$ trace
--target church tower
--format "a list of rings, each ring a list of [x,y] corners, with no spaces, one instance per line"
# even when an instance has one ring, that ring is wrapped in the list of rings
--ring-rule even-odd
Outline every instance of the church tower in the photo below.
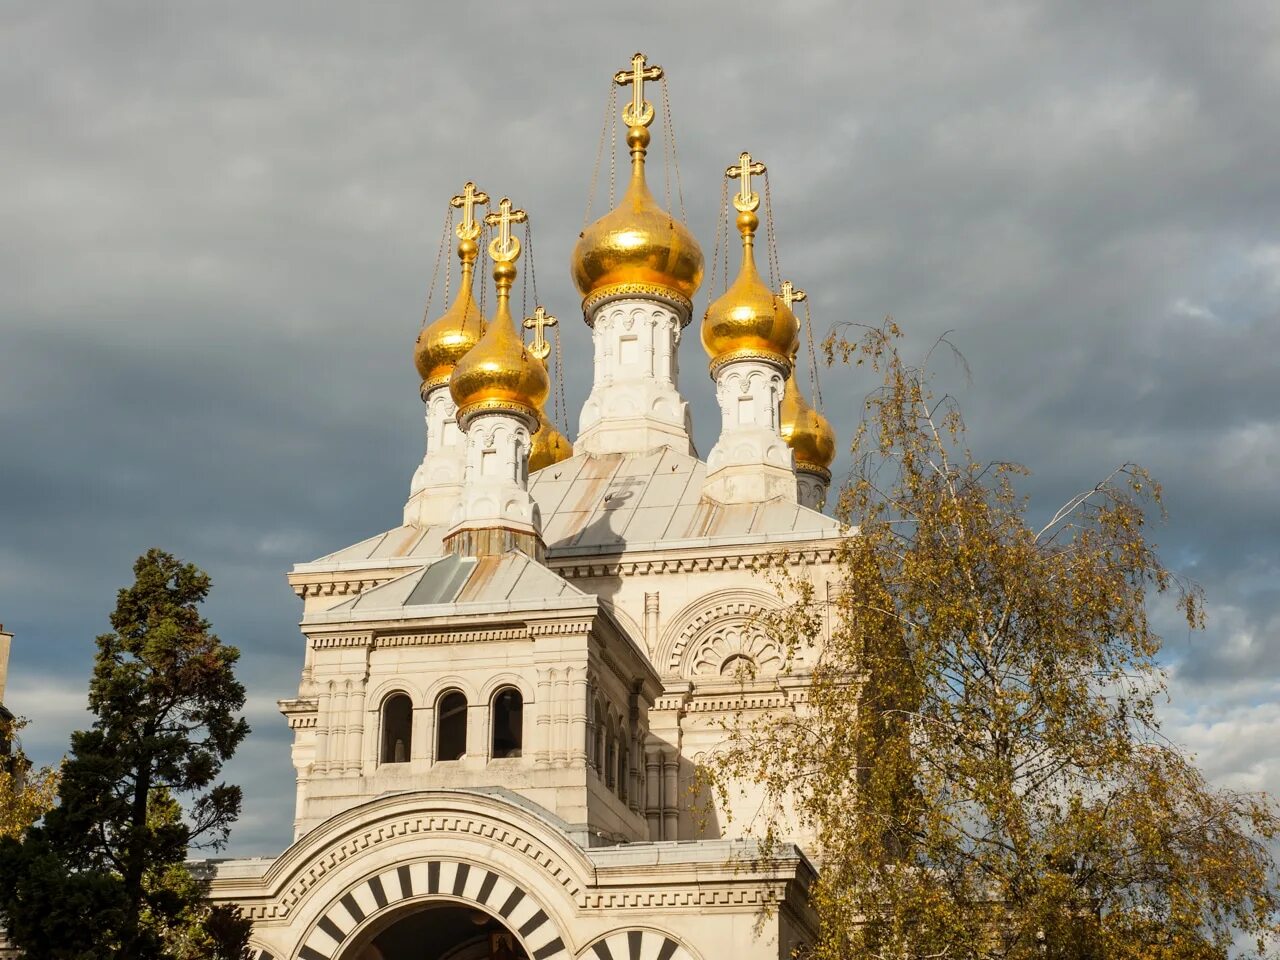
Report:
[[[693,453],[689,410],[678,389],[678,348],[683,328],[691,321],[692,299],[702,279],[703,259],[700,247],[688,229],[657,204],[645,180],[645,161],[655,109],[644,97],[644,82],[663,80],[662,67],[646,66],[643,54],[635,54],[630,71],[620,71],[614,79],[617,85],[630,85],[633,97],[622,112],[631,162],[630,183],[617,206],[583,231],[572,254],[572,276],[582,296],[583,315],[592,331],[593,386],[581,414],[576,451],[591,454],[640,453],[664,446],[689,455]]]
[[[737,210],[736,225],[741,236],[742,258],[739,273],[726,292],[709,306],[702,324],[702,343],[708,355],[722,417],[721,435],[708,457],[704,494],[720,503],[758,502],[776,498],[796,502],[797,484],[791,452],[781,434],[780,405],[798,343],[798,325],[790,306],[773,293],[758,274],[754,252],[760,197],[751,187],[751,177],[765,174],[766,167],[743,152],[737,165],[729,167],[724,176],[740,180],[740,189],[732,203]]]
[[[444,544],[455,556],[489,556],[517,548],[538,561],[544,557],[540,510],[528,492],[528,470],[531,441],[541,422],[541,410],[550,389],[546,370],[541,361],[530,356],[514,326],[509,303],[521,246],[510,225],[527,221],[524,210],[513,210],[510,199],[503,197],[498,212],[486,217],[486,223],[500,229],[489,245],[496,291],[496,309],[481,340],[461,358],[451,376],[449,389],[457,410],[458,423],[465,435],[465,463],[462,488]]]
[[[480,250],[478,243],[482,230],[474,215],[475,206],[488,203],[489,197],[468,180],[462,194],[452,197],[450,205],[463,210],[463,218],[456,230],[458,240],[457,254],[461,263],[461,281],[456,299],[443,315],[422,330],[415,345],[414,362],[421,379],[420,394],[426,409],[426,452],[411,481],[410,495],[404,511],[404,524],[419,527],[449,520],[463,483],[464,455],[462,435],[457,422],[457,408],[449,389],[450,378],[457,363],[479,340],[483,332],[483,315],[473,296],[475,266]]]

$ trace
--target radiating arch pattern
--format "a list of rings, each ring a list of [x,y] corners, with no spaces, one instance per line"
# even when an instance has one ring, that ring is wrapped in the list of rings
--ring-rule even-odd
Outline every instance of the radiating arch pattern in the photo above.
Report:
[[[555,923],[534,897],[518,884],[485,867],[458,861],[432,859],[393,866],[359,883],[330,904],[311,929],[296,954],[297,960],[337,960],[353,935],[375,916],[414,901],[425,902],[437,898],[472,904],[499,918],[519,937],[532,960],[570,960],[563,938]]]
[[[580,960],[698,960],[691,952],[677,941],[658,931],[643,929],[615,931],[597,941],[580,954]]]

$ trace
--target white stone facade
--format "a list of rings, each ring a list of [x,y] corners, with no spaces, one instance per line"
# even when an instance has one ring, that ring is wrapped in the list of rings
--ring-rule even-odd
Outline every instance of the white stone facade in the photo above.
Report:
[[[682,309],[664,301],[645,299],[614,299],[595,307],[591,319],[593,350],[593,388],[582,409],[575,452],[596,454],[639,453],[665,445],[687,454],[692,453],[691,424],[687,403],[678,391],[678,349],[685,317]]]
[[[534,424],[531,418],[514,412],[483,411],[470,417],[465,429],[465,443],[463,485],[454,508],[450,536],[465,530],[501,529],[520,532],[539,539],[541,535],[540,509],[528,493],[528,460]]]
[[[431,390],[425,399],[426,444],[424,458],[415,471],[411,481],[409,498],[404,511],[404,524],[423,527],[450,521],[462,490],[465,461],[465,439],[457,423],[457,409],[446,383]]]
[[[778,497],[794,502],[797,498],[797,481],[792,452],[781,436],[780,409],[785,381],[785,370],[766,360],[747,359],[725,363],[716,373],[716,396],[721,410],[722,431],[707,460],[708,469],[704,491],[708,497],[724,503],[760,502]]]

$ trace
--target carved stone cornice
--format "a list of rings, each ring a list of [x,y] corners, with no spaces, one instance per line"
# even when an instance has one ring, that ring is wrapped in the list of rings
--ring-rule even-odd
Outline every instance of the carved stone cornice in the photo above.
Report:
[[[278,707],[281,713],[285,718],[290,729],[298,729],[313,728],[317,725],[318,707],[318,698],[296,698],[277,700]]]
[[[353,578],[340,575],[331,579],[290,582],[296,596],[302,599],[309,597],[358,595],[366,590],[383,584],[403,574],[403,570],[394,574]]]
[[[565,555],[547,557],[546,566],[569,580],[704,572],[711,571],[761,570],[776,564],[779,557],[785,554],[785,566],[790,567],[804,567],[832,563],[837,555],[835,546],[790,551],[774,550],[747,550],[730,554],[700,555],[628,559],[622,554],[593,557]]]

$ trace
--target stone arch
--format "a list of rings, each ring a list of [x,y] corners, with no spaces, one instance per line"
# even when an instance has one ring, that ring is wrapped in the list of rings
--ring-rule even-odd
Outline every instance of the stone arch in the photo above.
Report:
[[[431,858],[393,864],[360,880],[327,905],[305,933],[295,955],[296,960],[334,960],[364,931],[391,912],[413,904],[453,902],[475,907],[502,920],[519,940],[532,960],[570,960],[562,932],[533,892],[490,866],[447,858]]]
[[[667,933],[650,928],[637,928],[618,929],[598,938],[579,954],[579,960],[625,960],[636,957],[654,958],[654,960],[699,960],[698,954],[681,941]]]
[[[283,853],[252,886],[257,891],[251,894],[236,881],[214,881],[226,891],[221,896],[238,901],[254,926],[251,942],[268,954],[260,960],[299,960],[301,942],[293,931],[311,932],[336,903],[373,877],[396,872],[397,866],[438,861],[469,864],[469,871],[492,871],[530,895],[557,931],[572,934],[571,923],[592,869],[583,852],[537,811],[494,795],[459,790],[392,792],[342,812],[316,827]],[[485,879],[477,874],[463,886],[463,893],[478,893]],[[378,904],[371,885],[355,901]],[[530,940],[535,953],[555,938]],[[457,871],[455,867],[445,895],[450,897]],[[516,931],[528,922],[522,913]],[[486,903],[497,895],[491,889]],[[400,897],[400,905],[413,902]]]
[[[761,590],[746,588],[731,588],[711,593],[689,603],[678,613],[664,633],[654,660],[655,666],[666,676],[692,676],[692,672],[685,670],[697,645],[713,640],[716,628],[732,624],[746,625],[754,618],[776,610],[782,605],[777,595]]]

